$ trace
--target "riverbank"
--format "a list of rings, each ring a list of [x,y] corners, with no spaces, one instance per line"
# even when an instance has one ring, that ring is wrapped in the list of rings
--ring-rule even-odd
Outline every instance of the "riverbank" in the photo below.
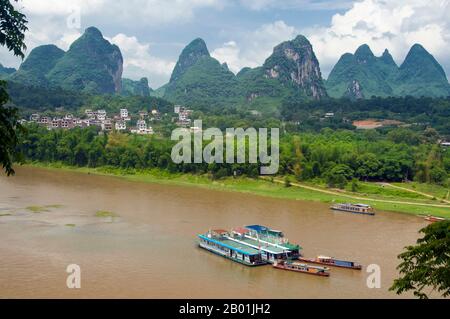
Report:
[[[352,192],[344,190],[337,190],[329,189],[319,185],[315,185],[299,183],[291,183],[291,187],[286,187],[281,179],[267,178],[254,179],[246,178],[228,178],[215,181],[204,175],[174,174],[159,169],[141,170],[128,170],[106,167],[97,168],[73,167],[55,163],[48,164],[42,163],[28,163],[26,166],[48,169],[63,170],[87,174],[110,176],[136,182],[153,183],[195,187],[224,191],[232,191],[276,198],[292,200],[315,201],[325,203],[363,202],[372,206],[377,210],[418,215],[431,215],[450,218],[450,205],[435,198],[430,198],[422,194],[412,193],[405,190],[388,188],[380,184],[368,183],[361,183],[362,192]]]

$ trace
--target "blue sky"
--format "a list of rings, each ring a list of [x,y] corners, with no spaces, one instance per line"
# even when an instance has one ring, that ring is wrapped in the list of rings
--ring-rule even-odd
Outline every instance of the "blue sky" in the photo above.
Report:
[[[120,47],[124,58],[124,76],[135,79],[145,76],[149,78],[150,85],[154,88],[166,83],[183,47],[198,36],[205,40],[212,55],[222,62],[227,62],[233,73],[245,66],[255,67],[262,64],[270,54],[274,46],[283,41],[289,40],[300,34],[306,35],[313,45],[325,78],[343,53],[352,52],[363,43],[369,44],[376,55],[380,55],[387,47],[400,65],[413,43],[421,43],[443,64],[448,74],[450,70],[450,21],[450,6],[448,0],[360,0],[356,1],[340,0],[286,0],[282,1],[268,0],[112,0],[19,0],[18,6],[27,15],[30,22],[26,39],[29,49],[44,44],[53,43],[65,50],[88,26],[97,26],[106,38]],[[0,50],[0,62],[7,66],[19,67],[21,61],[13,57],[4,48]]]

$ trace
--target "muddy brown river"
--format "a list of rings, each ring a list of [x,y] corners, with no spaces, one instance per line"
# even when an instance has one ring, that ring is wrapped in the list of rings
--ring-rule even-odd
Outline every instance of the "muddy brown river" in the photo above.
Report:
[[[131,182],[117,178],[23,167],[12,177],[0,176],[0,298],[252,298],[393,298],[398,296],[387,290],[396,276],[397,255],[408,245],[414,244],[418,236],[418,230],[427,224],[421,219],[410,215],[380,212],[374,217],[329,211],[327,204],[311,202],[280,200],[239,193],[214,191],[191,187],[183,187]],[[301,244],[306,258],[322,254],[358,261],[364,265],[362,271],[332,269],[330,278],[325,278],[274,269],[270,266],[248,268],[196,247],[196,234],[215,228],[230,228],[250,224],[260,224],[282,230],[291,241]],[[71,263],[81,267],[81,289],[68,289],[66,268]],[[371,264],[380,265],[381,288],[368,288],[366,267]],[[97,211],[112,211],[119,217],[96,217]]]

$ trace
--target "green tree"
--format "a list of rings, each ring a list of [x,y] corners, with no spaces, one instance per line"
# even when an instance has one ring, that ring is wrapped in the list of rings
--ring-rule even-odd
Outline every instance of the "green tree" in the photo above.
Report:
[[[422,291],[426,288],[431,288],[441,293],[444,298],[450,296],[450,220],[440,222],[431,224],[419,232],[426,235],[417,241],[417,245],[407,247],[405,252],[398,256],[403,262],[397,267],[402,277],[395,280],[390,290],[400,294],[409,291],[413,291],[414,295],[422,299],[426,299],[429,297]]]
[[[12,165],[15,155],[18,142],[17,134],[16,130],[21,128],[18,122],[18,117],[17,110],[13,108],[3,107],[9,99],[6,89],[6,83],[0,80],[0,163],[8,175],[15,174]],[[5,46],[17,56],[24,57],[23,51],[27,48],[24,42],[25,31],[27,30],[26,25],[27,21],[25,16],[16,10],[9,0],[0,0],[0,45]]]

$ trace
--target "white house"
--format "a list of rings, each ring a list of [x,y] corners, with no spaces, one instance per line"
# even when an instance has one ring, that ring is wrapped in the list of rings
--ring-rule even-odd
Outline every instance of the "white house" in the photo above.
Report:
[[[145,120],[138,120],[137,123],[137,128],[140,132],[142,130],[146,130],[147,128],[147,124]]]
[[[115,124],[115,129],[118,131],[123,131],[127,129],[126,122],[124,121],[117,121]]]
[[[120,109],[120,117],[123,119],[127,119],[129,117],[129,113],[127,109]]]
[[[97,118],[98,120],[103,121],[106,119],[106,111],[104,110],[99,110],[96,112]]]

